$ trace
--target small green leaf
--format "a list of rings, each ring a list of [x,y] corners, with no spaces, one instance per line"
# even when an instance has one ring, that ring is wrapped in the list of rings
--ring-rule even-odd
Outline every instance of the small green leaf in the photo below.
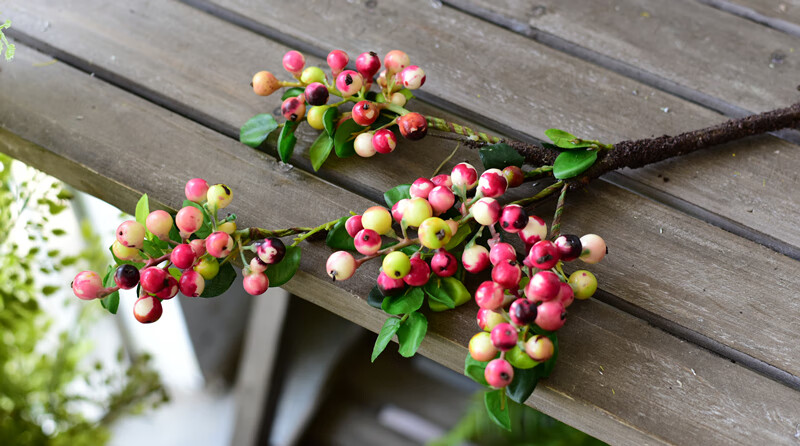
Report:
[[[478,361],[472,358],[470,354],[468,353],[465,360],[465,367],[464,374],[472,379],[477,383],[488,387],[488,383],[485,378],[485,369],[489,362],[484,362]]]
[[[415,311],[409,314],[407,319],[403,321],[397,332],[399,347],[399,353],[405,357],[412,357],[418,349],[426,334],[428,324],[427,320],[423,314]]]
[[[381,309],[382,303],[385,299],[385,298],[376,284],[372,289],[368,295],[367,299],[367,303],[371,306],[375,308]]]
[[[486,169],[494,168],[501,169],[508,166],[521,166],[524,162],[524,157],[511,147],[503,142],[482,147],[479,151],[479,155],[483,164]]]
[[[116,314],[118,310],[119,304],[119,291],[116,291],[101,299],[100,300],[102,307],[104,308],[112,314]]]
[[[135,220],[144,226],[146,223],[146,219],[149,213],[149,200],[147,194],[143,194],[136,206],[135,213]]]
[[[165,254],[163,250],[162,250],[152,242],[148,240],[144,240],[142,251],[148,256],[152,258],[158,258]]]
[[[324,112],[323,117],[323,122],[324,128],[328,135],[333,137],[336,130],[336,126],[335,126],[338,115],[338,111],[337,107],[330,107]]]
[[[312,166],[315,171],[319,170],[322,165],[330,154],[333,148],[333,140],[327,132],[322,132],[311,146],[309,150],[310,159],[312,163]]]
[[[441,285],[441,279],[436,278],[432,278],[424,285],[424,290],[429,299],[444,306],[448,309],[452,309],[455,308],[455,302],[454,300]]]
[[[206,280],[204,290],[200,297],[205,298],[215,297],[220,295],[229,289],[236,277],[236,272],[230,262],[221,264],[217,276],[210,280]]]
[[[348,119],[339,125],[334,134],[334,146],[337,156],[341,158],[346,158],[355,154],[354,145],[354,134],[360,132],[365,128],[355,123],[354,119]]]
[[[53,294],[57,291],[58,291],[59,287],[51,285],[47,285],[43,287],[42,286],[41,292],[43,295],[48,296]]]
[[[293,134],[297,126],[297,123],[290,121],[286,121],[281,131],[277,143],[278,152],[281,162],[288,163],[293,153],[294,147],[297,141],[297,137]]]
[[[268,114],[258,114],[246,122],[240,129],[240,142],[254,148],[259,147],[267,138],[271,132],[278,128],[278,124],[274,118],[274,117]]]
[[[342,217],[328,233],[326,240],[326,244],[331,248],[338,250],[344,250],[355,251],[354,238],[350,236],[346,229],[346,222],[349,217]]]
[[[453,298],[456,307],[464,304],[472,300],[472,295],[462,282],[454,277],[447,277],[442,279],[441,287],[447,292],[449,296]]]
[[[445,250],[450,251],[454,249],[458,246],[471,234],[473,229],[470,223],[466,223],[459,226],[459,227],[455,235],[452,236],[450,240],[445,247]]]
[[[572,178],[582,173],[592,166],[597,159],[597,151],[582,150],[578,151],[568,151],[560,153],[553,164],[553,174],[556,179],[567,179]]]
[[[399,318],[390,317],[385,322],[381,329],[375,342],[371,358],[371,362],[374,362],[377,358],[386,348],[391,340],[400,328],[401,326],[401,322]]]
[[[401,184],[391,189],[384,193],[384,198],[389,208],[402,199],[410,199],[410,184]]]
[[[270,283],[270,287],[280,287],[289,281],[295,274],[299,268],[302,252],[302,248],[298,246],[287,246],[285,255],[281,262],[270,266],[266,271]]]
[[[282,95],[281,100],[284,101],[289,98],[296,97],[304,93],[304,88],[298,87],[293,87],[286,90],[285,91]]]
[[[545,131],[545,135],[558,147],[564,149],[572,149],[592,147],[594,144],[591,142],[586,142],[575,136],[565,131],[558,129],[549,129]]]
[[[425,294],[420,287],[410,287],[403,294],[396,296],[388,296],[382,303],[382,308],[386,313],[394,315],[405,314],[411,313],[419,309],[423,303]]]
[[[51,231],[54,236],[62,236],[66,234],[66,231],[62,229],[58,228],[56,228]]]
[[[511,431],[508,403],[504,391],[501,389],[497,390],[489,391],[484,394],[484,401],[490,419],[496,424],[507,431]]]

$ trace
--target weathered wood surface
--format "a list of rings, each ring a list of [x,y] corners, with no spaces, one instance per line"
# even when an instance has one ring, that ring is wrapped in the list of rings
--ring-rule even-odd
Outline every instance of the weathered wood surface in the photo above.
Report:
[[[781,30],[796,36],[800,36],[800,2],[797,0],[697,0],[703,3],[708,4],[723,10]]]
[[[565,219],[565,231],[602,233],[615,253],[600,265],[602,288],[642,309],[788,373],[784,380],[800,376],[800,365],[793,360],[800,352],[800,348],[790,337],[792,317],[800,307],[791,297],[800,285],[800,278],[791,273],[799,267],[797,262],[668,209],[610,187],[596,187],[586,200],[578,194],[569,197],[574,206]],[[260,69],[256,66],[239,69],[237,61],[278,61],[287,48],[176,2],[164,2],[157,10],[145,8],[147,1],[101,7],[101,1],[73,0],[57,8],[46,8],[41,1],[26,2],[21,29],[77,54],[99,67],[126,79],[124,85],[136,91],[150,89],[170,99],[177,110],[198,110],[194,115],[213,114],[221,101],[225,106],[221,125],[232,128],[264,108],[262,97],[253,103],[250,88],[231,89],[229,79]],[[334,164],[332,181],[357,190],[385,190],[396,184],[430,174],[435,165],[451,151],[451,144],[429,139],[423,143],[409,144],[387,157],[368,159],[377,163],[367,166],[362,160],[350,159]],[[670,182],[702,187],[702,182],[691,181],[702,154],[672,162],[683,176],[670,177]],[[173,54],[168,65],[148,63],[148,54],[158,51]],[[198,70],[193,67],[209,57],[219,62],[221,73]],[[778,164],[771,158],[761,159],[739,153],[739,157],[770,170]],[[220,48],[200,54],[182,50],[181,39],[194,42],[201,48]],[[145,30],[149,39],[132,48],[124,43]],[[794,196],[784,194],[778,205],[790,208],[799,206]],[[477,161],[474,153],[463,149],[455,160]],[[752,201],[751,189],[726,192]],[[770,272],[780,279],[763,284],[758,279]],[[765,296],[752,304],[740,298],[744,295]],[[36,23],[49,22],[46,32],[35,33]],[[312,140],[312,132],[306,132],[307,138],[299,143],[298,150]],[[278,104],[278,98],[270,96],[267,111]],[[640,248],[639,240],[652,240],[645,250]],[[237,44],[243,49],[230,53],[225,49]],[[609,208],[613,209],[616,220],[607,219]],[[380,201],[380,194],[364,194]],[[743,329],[752,334],[743,338],[740,334]],[[207,34],[206,29],[217,29],[219,33]],[[723,263],[715,259],[717,255],[725,255]],[[357,176],[349,170],[363,168]],[[230,94],[240,99],[237,103],[229,99]],[[318,59],[309,58],[309,63],[319,63]],[[698,252],[698,245],[710,248]],[[184,19],[173,25],[176,16]],[[734,273],[740,280],[729,280]],[[400,162],[404,169],[394,168]],[[351,166],[350,161],[363,162]]]
[[[422,95],[425,99],[501,130],[542,138],[546,129],[552,127],[565,128],[578,135],[592,135],[609,142],[665,134],[674,134],[724,121],[719,114],[612,72],[539,44],[527,38],[446,7],[436,8],[428,0],[411,0],[398,9],[390,3],[372,2],[324,1],[297,3],[281,3],[279,8],[267,2],[246,0],[185,0],[190,3],[295,44],[310,45],[324,54],[332,48],[340,48],[357,53],[367,48],[383,53],[400,45],[410,52],[412,62],[424,67],[428,76]],[[739,158],[724,152],[705,151],[695,156],[692,163],[663,164],[625,173],[629,177],[778,239],[796,249],[800,246],[800,235],[791,221],[800,211],[800,202],[786,203],[785,188],[796,187],[797,178],[794,174],[800,167],[800,154],[791,144],[765,137],[750,145],[733,145]],[[742,157],[776,159],[766,170],[762,163],[744,163]],[[700,179],[688,183],[682,180],[693,175]],[[789,206],[772,206],[781,201]],[[748,191],[739,195],[730,191]]]
[[[290,203],[316,203],[315,215],[321,219],[339,216],[352,206],[362,207],[368,203],[347,192],[325,184],[297,170],[284,171],[274,161],[183,118],[59,63],[42,66],[49,59],[21,46],[16,62],[3,68],[0,95],[5,106],[0,111],[0,125],[4,126],[2,150],[60,177],[127,210],[133,210],[138,192],[148,192],[155,204],[166,205],[182,193],[183,180],[190,175],[231,178],[237,199],[233,208],[245,225],[260,221],[270,226],[284,226],[301,218],[305,211]],[[643,321],[595,301],[576,304],[561,338],[564,346],[558,368],[567,371],[544,383],[534,394],[530,402],[561,419],[606,440],[622,444],[688,443],[701,440],[708,444],[724,444],[730,440],[782,442],[791,441],[800,403],[794,391],[693,345],[673,337]],[[376,332],[385,317],[358,298],[370,287],[371,276],[361,275],[340,287],[323,278],[322,267],[328,250],[315,242],[306,249],[301,272],[285,288]],[[474,303],[460,310],[431,316],[431,332],[420,352],[458,371],[462,367],[467,339],[473,333]],[[602,373],[594,365],[617,367],[620,373]],[[691,392],[674,390],[679,379],[679,388],[690,385]],[[29,144],[8,133],[14,132],[33,142]],[[177,141],[185,148],[174,150]],[[272,193],[262,193],[267,186]]]

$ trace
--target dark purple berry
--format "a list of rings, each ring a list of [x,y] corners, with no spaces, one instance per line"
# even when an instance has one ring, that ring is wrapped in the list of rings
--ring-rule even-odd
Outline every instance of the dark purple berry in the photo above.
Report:
[[[328,100],[329,96],[329,92],[326,86],[319,82],[315,82],[310,84],[306,87],[304,92],[305,96],[305,100],[312,106],[320,106],[326,104]]]
[[[580,238],[576,235],[566,234],[558,237],[554,242],[555,245],[560,254],[560,258],[565,261],[571,261],[576,259],[581,255],[582,249],[582,244]]]
[[[278,238],[273,237],[262,240],[257,246],[257,255],[260,260],[269,265],[279,263],[284,258],[286,251],[285,244]]]
[[[122,289],[131,289],[139,283],[140,274],[138,269],[132,265],[128,264],[123,264],[117,268],[114,277],[115,283]]]
[[[536,319],[537,313],[537,308],[536,304],[524,298],[521,298],[514,301],[511,305],[509,311],[509,316],[514,323],[519,326],[527,325],[531,323]]]

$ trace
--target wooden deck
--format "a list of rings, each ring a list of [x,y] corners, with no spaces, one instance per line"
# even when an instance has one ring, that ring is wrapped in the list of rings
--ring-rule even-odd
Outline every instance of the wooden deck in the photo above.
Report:
[[[279,104],[279,97],[260,98],[247,86],[253,72],[280,69],[280,57],[290,48],[305,52],[309,65],[320,64],[330,48],[354,53],[402,49],[427,72],[427,82],[412,108],[525,140],[543,138],[546,128],[556,127],[608,141],[678,133],[749,113],[785,106],[800,100],[800,2],[744,0],[544,0],[532,3],[518,0],[377,1],[135,0],[114,3],[103,0],[0,0],[0,13],[14,22],[10,33],[18,43],[15,61],[0,64],[0,150],[130,212],[142,192],[162,208],[179,203],[186,179],[198,176],[231,185],[237,195],[233,207],[243,224],[277,228],[330,220],[382,201],[382,191],[430,173],[453,145],[429,138],[417,143],[402,143],[392,156],[329,161],[318,174],[312,174],[306,150],[315,132],[303,131],[290,170],[279,165],[273,157],[238,143],[238,127],[255,113],[272,112]],[[800,224],[800,156],[797,133],[785,132],[777,136],[764,136],[641,169],[610,174],[581,192],[569,195],[563,229],[573,233],[599,233],[606,239],[612,253],[595,268],[602,289],[597,298],[570,307],[570,320],[561,333],[559,363],[552,377],[540,384],[528,404],[612,444],[797,444],[800,433]],[[375,276],[364,271],[345,283],[332,284],[322,271],[329,249],[320,243],[307,246],[299,274],[284,287],[292,293],[377,332],[385,317],[363,301]],[[468,339],[475,330],[473,303],[458,310],[430,316],[430,332],[420,352],[453,369],[462,370]],[[454,161],[478,162],[476,154],[463,149]]]

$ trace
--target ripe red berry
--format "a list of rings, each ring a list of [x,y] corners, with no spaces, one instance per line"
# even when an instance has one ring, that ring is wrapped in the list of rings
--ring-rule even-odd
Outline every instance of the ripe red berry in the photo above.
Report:
[[[465,248],[462,254],[462,264],[467,272],[475,274],[487,268],[490,263],[490,253],[488,249],[480,245],[476,244],[466,249]]]
[[[410,259],[411,267],[411,271],[402,279],[408,286],[423,286],[429,281],[431,270],[427,262],[419,257],[413,257]]]
[[[285,245],[282,240],[276,237],[270,237],[257,243],[256,250],[256,254],[261,261],[268,265],[279,263],[284,258],[286,251]]]
[[[123,264],[118,267],[115,272],[114,279],[115,283],[122,289],[131,289],[138,284],[140,275],[138,269],[132,265],[128,264]]]
[[[458,268],[458,262],[454,255],[443,249],[439,249],[431,259],[431,268],[436,275],[440,277],[449,277],[456,273]]]
[[[514,374],[514,369],[508,361],[499,358],[490,361],[485,370],[484,377],[489,385],[495,388],[503,388],[508,386],[512,382]]]
[[[479,179],[478,190],[485,197],[495,198],[503,195],[506,191],[508,185],[507,181],[499,169],[488,169],[482,173]]]
[[[104,290],[102,278],[95,271],[82,271],[76,275],[72,283],[72,288],[75,296],[83,300],[90,300],[101,297],[100,293]]]
[[[405,198],[398,201],[392,206],[391,213],[393,220],[397,222],[397,223],[401,223],[404,217],[405,209],[411,199],[405,199]]]
[[[493,198],[484,197],[480,199],[471,206],[470,210],[476,222],[485,226],[492,226],[499,220],[501,209],[499,202]]]
[[[397,122],[400,132],[406,139],[413,140],[419,140],[426,136],[428,127],[426,118],[420,114],[415,112],[411,112],[397,118]]]
[[[161,303],[158,299],[152,296],[143,296],[136,300],[133,306],[133,312],[136,319],[142,323],[151,323],[157,321],[161,316],[163,311]]]
[[[423,198],[427,199],[434,186],[433,182],[426,178],[417,178],[411,185],[409,191],[411,198]]]
[[[533,302],[548,301],[553,299],[559,294],[561,287],[561,282],[558,276],[554,273],[550,271],[539,271],[531,277],[531,279],[525,289],[525,293],[528,299]]]
[[[376,104],[370,101],[364,100],[355,104],[352,110],[352,119],[359,125],[364,126],[368,126],[376,121],[380,114],[380,110]]]
[[[349,57],[344,51],[340,50],[332,50],[327,57],[327,62],[332,71],[333,76],[336,77],[346,66],[349,62]]]
[[[193,249],[189,244],[180,244],[174,248],[170,256],[170,259],[175,266],[180,269],[186,269],[191,268],[197,258]]]
[[[516,346],[518,337],[517,331],[510,323],[501,323],[494,327],[494,328],[491,332],[491,336],[492,344],[501,351],[506,351],[511,349]]]
[[[196,258],[202,257],[206,252],[205,243],[205,239],[194,239],[189,242],[189,244],[192,249],[194,253]]]
[[[155,294],[165,288],[168,284],[167,276],[168,277],[167,272],[160,268],[156,267],[148,267],[140,271],[140,283],[143,290],[148,293]]]
[[[500,225],[506,232],[513,233],[518,233],[528,225],[528,216],[525,210],[520,206],[515,204],[511,204],[504,207],[500,219],[499,218]]]
[[[156,297],[162,300],[167,300],[173,298],[178,293],[179,289],[178,282],[175,278],[168,274],[167,280],[167,284],[160,292],[156,293]]]
[[[509,309],[509,315],[512,321],[518,326],[528,325],[534,321],[537,315],[537,308],[536,304],[524,298],[521,298],[513,301]]]
[[[540,304],[537,309],[537,315],[535,321],[536,325],[545,330],[550,331],[555,331],[562,327],[566,319],[566,311],[562,303],[556,300],[551,300]]]
[[[282,61],[284,69],[285,69],[289,72],[295,76],[299,76],[303,69],[305,65],[305,59],[303,55],[297,51],[292,50],[285,53]]]
[[[433,210],[435,216],[446,212],[452,208],[455,202],[455,196],[449,187],[442,186],[435,186],[429,193],[427,198]]]
[[[320,106],[326,104],[328,100],[329,96],[329,92],[327,88],[322,83],[318,82],[314,82],[308,85],[307,85],[304,91],[304,96],[309,105],[316,106]]]
[[[255,272],[245,276],[243,280],[243,288],[248,294],[256,296],[265,293],[269,287],[269,280],[266,274],[262,272],[260,273],[255,273]]]
[[[492,281],[484,281],[478,288],[475,293],[475,299],[479,307],[485,309],[494,310],[498,308],[503,304],[504,296],[504,291],[502,286]]]
[[[345,228],[348,233],[351,237],[355,237],[357,233],[363,229],[363,226],[361,222],[362,216],[360,215],[355,215],[348,218],[345,223]]]
[[[507,243],[500,242],[495,244],[491,247],[490,254],[490,260],[492,265],[496,265],[502,262],[511,260],[516,261],[517,259],[515,250],[513,246]]]
[[[207,196],[207,192],[210,186],[206,181],[200,178],[195,178],[188,181],[185,186],[185,195],[188,200],[197,203],[202,203],[206,200]]]
[[[562,303],[565,308],[569,307],[574,300],[575,296],[574,291],[568,283],[560,282],[560,290],[555,299]]]
[[[382,271],[379,275],[377,281],[377,285],[382,295],[386,296],[390,296],[400,294],[405,287],[405,283],[403,279],[397,279],[390,277]]]
[[[185,270],[182,274],[178,284],[180,292],[187,297],[198,297],[203,293],[205,285],[205,280],[201,274],[194,270]]]
[[[379,129],[373,135],[371,141],[375,151],[379,153],[386,154],[390,153],[395,150],[397,143],[397,137],[390,129]]]
[[[446,174],[440,174],[431,178],[431,180],[435,186],[442,186],[451,189],[453,186],[453,182],[450,175]]]
[[[521,269],[515,260],[506,260],[494,266],[491,276],[493,281],[500,285],[505,289],[513,290],[518,288],[522,275]]]
[[[553,243],[547,240],[543,240],[534,244],[531,248],[525,262],[526,265],[535,267],[544,270],[552,268],[556,265],[559,259],[559,252]]]
[[[478,172],[473,165],[466,163],[460,163],[453,167],[450,177],[453,187],[463,188],[465,191],[470,190],[477,186],[479,179]]]
[[[344,70],[336,78],[335,86],[345,99],[358,93],[361,89],[363,85],[363,77],[358,73],[351,70]]]
[[[304,97],[301,95],[296,97],[291,97],[284,100],[281,106],[281,113],[288,121],[299,122],[305,115],[306,108],[305,107]]]
[[[221,231],[210,234],[206,239],[206,252],[213,257],[219,258],[223,258],[229,255],[233,249],[234,245],[234,240],[230,235]]]
[[[358,252],[364,255],[372,255],[379,251],[382,244],[382,238],[377,232],[371,229],[361,229],[354,238],[355,247]]]
[[[520,186],[524,181],[524,174],[520,167],[514,166],[506,166],[502,171],[503,175],[506,179],[508,183],[508,188],[514,188]]]
[[[554,243],[559,253],[560,259],[566,261],[571,261],[576,259],[581,255],[582,249],[581,239],[577,235],[567,234],[557,237]]]
[[[375,52],[366,52],[359,55],[356,60],[356,70],[366,79],[371,80],[380,69],[381,65],[380,59]]]

